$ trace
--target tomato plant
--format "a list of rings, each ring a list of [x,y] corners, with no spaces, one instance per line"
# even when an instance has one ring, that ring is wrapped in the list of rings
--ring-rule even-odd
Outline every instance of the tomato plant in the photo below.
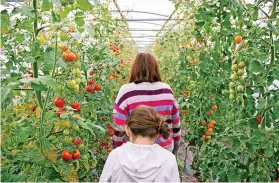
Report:
[[[278,31],[278,1],[269,2],[263,1],[258,1],[252,4],[239,1],[212,1],[195,2],[176,1],[178,17],[184,17],[183,21],[179,20],[175,23],[168,23],[169,27],[175,27],[156,40],[154,47],[150,47],[160,62],[164,80],[170,83],[176,94],[182,111],[187,109],[187,115],[183,116],[185,136],[185,140],[191,145],[198,148],[192,166],[197,172],[196,176],[199,181],[210,181],[214,180],[223,181],[276,181],[279,175],[278,168],[279,120],[278,111],[279,107],[278,103],[279,99],[278,80],[278,52],[279,48]],[[190,95],[185,95],[186,91]]]
[[[110,134],[106,132],[105,128],[110,122],[111,110],[117,90],[126,81],[129,59],[137,52],[130,42],[122,39],[128,35],[128,31],[115,31],[123,28],[124,24],[115,20],[108,9],[108,4],[102,4],[86,0],[80,1],[62,1],[35,0],[15,4],[15,6],[6,6],[1,13],[1,45],[3,56],[3,62],[1,62],[1,121],[2,128],[1,133],[1,181],[51,181],[55,182],[68,181],[74,182],[81,181],[98,181],[101,172],[106,158],[110,150],[111,143],[107,143],[100,148],[102,142],[95,142],[93,138],[100,138],[104,141],[110,142]],[[111,39],[119,45],[115,53],[109,47]],[[108,80],[106,79],[113,73],[117,73],[118,77]]]

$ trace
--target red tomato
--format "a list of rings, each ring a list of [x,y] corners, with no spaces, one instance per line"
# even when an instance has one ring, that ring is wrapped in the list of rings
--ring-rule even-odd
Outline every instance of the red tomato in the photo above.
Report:
[[[72,159],[74,159],[75,160],[80,158],[80,151],[77,149],[76,148],[72,154]]]
[[[101,86],[97,85],[95,85],[94,88],[94,90],[98,91],[102,90]]]
[[[93,85],[94,83],[94,81],[90,79],[89,81],[88,79],[88,85]]]
[[[259,114],[256,118],[256,119],[259,125],[260,124],[262,123],[262,118]]]
[[[110,137],[114,136],[114,131],[112,130],[110,130],[109,135]]]
[[[63,109],[59,108],[56,112],[56,116],[60,118],[60,116],[63,112]]]
[[[72,62],[76,60],[77,58],[76,54],[75,54],[70,51],[65,51],[63,54],[63,58],[68,62]]]
[[[60,97],[56,97],[54,101],[54,105],[59,108],[63,108],[65,104],[65,100],[64,102],[63,99]]]
[[[108,125],[107,127],[108,128],[106,129],[113,130],[113,126],[112,125]]]
[[[216,111],[217,109],[217,105],[213,105],[212,108],[213,111]]]
[[[75,111],[77,112],[80,111],[80,104],[77,102],[73,102],[72,101],[71,106],[74,110]]]
[[[64,161],[68,161],[72,159],[72,155],[68,150],[64,150],[61,155],[61,157]]]
[[[90,71],[89,74],[90,75],[94,75],[94,71]]]
[[[72,139],[72,143],[78,146],[82,143],[82,139],[79,137],[73,137]]]
[[[90,86],[86,86],[86,91],[92,93],[94,93],[95,92],[93,88]]]

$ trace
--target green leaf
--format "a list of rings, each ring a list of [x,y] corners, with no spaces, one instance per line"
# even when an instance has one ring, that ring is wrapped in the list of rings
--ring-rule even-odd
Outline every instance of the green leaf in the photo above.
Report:
[[[68,118],[68,113],[66,113],[64,112],[60,114],[60,118],[64,119]]]
[[[102,126],[93,124],[94,127],[99,129],[100,130],[101,130],[104,134],[105,130]]]
[[[35,18],[35,14],[32,7],[30,6],[23,6],[22,8],[21,6],[20,12],[21,10],[21,14],[27,16],[31,18]]]
[[[267,24],[270,29],[274,34],[279,35],[279,27],[277,27],[277,26],[272,24],[272,22],[268,20],[267,23]]]
[[[255,149],[253,145],[249,143],[250,144],[247,144],[248,151],[252,157],[253,153],[254,154],[256,149]]]
[[[272,136],[271,139],[272,140],[276,143],[274,144],[278,144],[279,142],[279,134],[276,134]]]
[[[31,86],[34,90],[39,91],[47,91],[47,89],[44,85],[39,83],[39,85],[36,80],[36,82],[32,81],[31,82]]]
[[[78,26],[79,27],[83,26],[85,24],[84,17],[77,17],[76,15],[75,20],[75,21]]]
[[[266,157],[272,157],[274,151],[273,146],[273,141],[269,140],[267,145],[264,151],[265,151]]]
[[[27,141],[31,131],[30,128],[31,127],[22,127],[24,128],[20,128],[19,135],[21,143],[22,142],[26,142]]]
[[[11,87],[5,87],[1,88],[1,107],[2,109],[7,107],[8,105],[12,103],[12,96],[13,98]]]
[[[89,2],[88,0],[78,0],[77,3],[77,7],[84,11],[90,10],[92,7],[92,6]]]
[[[50,110],[48,111],[47,111],[44,118],[46,118],[44,120],[46,121],[55,115],[55,112],[51,110]]]
[[[25,58],[25,62],[29,63],[33,64],[32,63],[36,62],[35,58],[31,56],[27,56],[29,57]]]
[[[16,40],[20,43],[21,43],[25,40],[25,36],[22,34],[16,34]]]
[[[265,69],[263,65],[261,65],[261,63],[257,61],[252,62],[249,66],[249,71],[252,72],[261,72],[261,73],[265,72]]]
[[[256,119],[257,118],[252,117],[254,118],[250,118],[249,121],[251,127],[255,129],[258,129],[258,123]]]
[[[231,182],[239,182],[240,180],[240,175],[236,168],[232,166],[228,167],[228,172],[227,177],[228,175],[228,181]]]
[[[50,87],[55,90],[58,89],[59,86],[58,85],[55,80],[55,79],[52,78],[48,76],[39,76],[38,80],[42,83]]]
[[[60,15],[55,12],[52,10],[51,13],[52,21],[53,23],[61,21],[60,20]]]
[[[47,11],[53,8],[53,6],[52,2],[49,1],[51,0],[43,0],[42,7],[42,12]]]
[[[8,10],[4,10],[2,11],[1,12],[1,36],[2,34],[2,33],[6,33],[8,31],[10,24],[10,17],[7,11]]]
[[[64,10],[60,12],[60,16],[62,20],[63,19],[66,18],[68,14],[72,9],[72,7],[67,5],[65,8],[64,6]]]
[[[78,125],[79,125],[83,128],[89,130],[87,131],[91,131],[90,132],[95,138],[95,133],[93,132],[93,128],[91,127],[89,126],[91,125],[87,125],[91,123],[92,122],[87,122],[85,123],[81,120],[77,120]]]

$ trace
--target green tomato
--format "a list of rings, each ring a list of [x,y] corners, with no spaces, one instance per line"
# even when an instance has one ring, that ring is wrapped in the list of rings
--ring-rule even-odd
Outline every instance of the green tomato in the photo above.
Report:
[[[81,65],[82,64],[78,61],[77,62],[76,61],[74,65],[76,66],[74,67],[80,67]]]
[[[239,80],[239,84],[240,82],[241,84],[245,83],[245,79],[243,78],[239,78],[238,82]]]
[[[84,144],[80,144],[82,145],[79,145],[78,149],[80,150],[84,150],[85,149],[85,145]]]
[[[72,142],[72,138],[70,137],[66,137],[64,140],[65,143],[67,144],[71,144]]]
[[[236,74],[232,74],[231,77],[232,80],[234,81],[238,79],[238,75]]]
[[[229,88],[234,88],[235,87],[235,83],[234,82],[230,82],[229,84]]]
[[[241,76],[242,75],[243,75],[245,71],[243,70],[245,69],[240,69],[237,71],[237,75]]]
[[[239,85],[238,87],[237,85],[237,91],[239,92],[243,91],[244,88],[243,85]]]
[[[245,66],[245,61],[244,63],[243,61],[239,63],[238,66],[240,68],[244,68]]]
[[[76,125],[72,128],[76,131],[79,131],[80,129],[78,125]]]
[[[80,78],[76,78],[75,80],[76,84],[80,84],[81,80]]]
[[[73,91],[77,93],[78,91],[79,93],[79,85],[78,84],[74,86],[76,87],[73,88]]]
[[[235,96],[234,98],[234,94],[230,94],[229,97],[230,100],[234,100]]]
[[[78,69],[74,69],[73,71],[73,75],[76,76],[80,76],[81,74],[79,70]]]
[[[67,86],[70,88],[75,88],[76,86],[76,81],[74,80],[70,80],[67,82]]]
[[[70,133],[68,129],[64,129],[63,132],[64,135],[69,135]]]

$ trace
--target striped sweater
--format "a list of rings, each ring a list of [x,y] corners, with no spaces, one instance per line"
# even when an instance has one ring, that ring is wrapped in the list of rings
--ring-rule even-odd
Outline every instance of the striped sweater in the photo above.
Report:
[[[160,82],[152,83],[144,82],[139,84],[131,83],[123,85],[120,89],[114,105],[113,116],[113,121],[115,124],[114,135],[112,138],[113,141],[112,144],[114,148],[121,146],[124,143],[128,141],[128,137],[126,136],[125,129],[126,120],[133,109],[140,105],[144,105],[152,107],[158,112],[158,114],[162,115],[169,126],[171,133],[169,139],[164,139],[161,135],[157,138],[155,142],[166,149],[170,151],[174,149],[178,149],[180,143],[181,133],[181,128],[180,121],[178,104],[170,87],[168,84]]]

